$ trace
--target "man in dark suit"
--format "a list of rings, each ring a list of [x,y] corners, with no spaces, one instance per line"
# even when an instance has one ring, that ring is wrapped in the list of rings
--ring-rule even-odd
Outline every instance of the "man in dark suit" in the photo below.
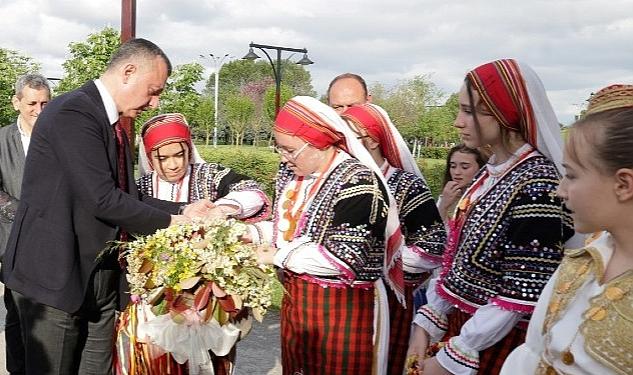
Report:
[[[51,93],[50,87],[46,78],[39,74],[27,74],[18,78],[15,85],[15,93],[11,101],[18,114],[16,123],[0,128],[0,261],[4,251],[19,201],[25,158],[29,146],[31,134],[36,121],[44,106],[50,101]],[[19,322],[18,314],[12,299],[10,290],[6,289],[4,293],[4,301],[7,312],[5,319],[5,333],[7,340],[13,345],[5,345],[7,370],[12,374],[24,373],[24,352]]]
[[[141,196],[134,183],[133,170],[127,139],[119,124],[119,116],[135,117],[147,108],[156,108],[171,70],[169,59],[159,47],[145,39],[133,39],[120,46],[100,78],[52,100],[41,114],[33,133],[25,166],[21,198],[2,264],[2,280],[10,290],[19,314],[25,348],[26,374],[110,374],[111,367],[114,321],[118,298],[120,268],[115,255],[98,257],[109,241],[123,239],[125,233],[148,234],[172,224],[190,221],[188,217],[205,215],[212,205],[209,201],[199,201],[184,208],[183,215],[177,215],[180,205]]]

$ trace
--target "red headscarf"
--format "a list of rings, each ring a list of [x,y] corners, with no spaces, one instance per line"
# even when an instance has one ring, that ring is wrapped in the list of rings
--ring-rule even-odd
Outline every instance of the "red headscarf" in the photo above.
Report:
[[[164,114],[153,117],[144,124],[141,131],[142,139],[148,160],[151,161],[151,152],[167,144],[174,143],[179,143],[183,142],[187,144],[191,153],[192,148],[191,133],[184,116],[178,113],[172,114]]]
[[[340,116],[352,122],[357,126],[365,130],[370,138],[379,143],[382,156],[386,158],[389,164],[402,170],[403,166],[400,157],[400,153],[390,129],[389,122],[373,105],[366,103],[367,104],[356,105],[349,108]]]
[[[508,129],[521,133],[526,141],[535,147],[537,146],[537,125],[525,82],[517,62],[512,59],[503,59],[481,65],[468,73],[467,77],[479,94],[482,100],[500,124]]]
[[[344,137],[337,131],[333,129],[316,114],[308,108],[297,101],[290,99],[280,110],[276,118],[275,123],[274,130],[286,134],[299,137],[311,145],[319,149],[323,149],[332,145],[337,145],[345,150]]]

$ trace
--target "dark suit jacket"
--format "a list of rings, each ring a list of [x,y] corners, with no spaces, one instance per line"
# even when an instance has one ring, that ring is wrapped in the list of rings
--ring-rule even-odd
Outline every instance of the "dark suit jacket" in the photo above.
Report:
[[[0,260],[4,252],[15,214],[18,206],[25,159],[21,137],[18,129],[17,122],[10,125],[0,128]]]
[[[127,177],[130,194],[117,189],[117,156],[115,135],[106,113],[102,100],[94,82],[89,82],[80,88],[56,98],[49,103],[40,115],[32,135],[25,165],[21,199],[7,246],[2,269],[2,278],[7,287],[18,292],[35,301],[71,313],[78,311],[83,302],[91,275],[97,266],[96,257],[106,246],[106,242],[115,240],[120,227],[131,233],[149,234],[170,224],[170,212],[177,213],[178,204],[140,196],[134,182],[132,161],[128,150],[127,161]]]

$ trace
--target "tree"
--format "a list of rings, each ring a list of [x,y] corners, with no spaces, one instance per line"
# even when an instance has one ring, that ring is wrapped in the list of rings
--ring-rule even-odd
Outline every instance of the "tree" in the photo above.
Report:
[[[409,140],[423,138],[429,133],[429,129],[422,120],[425,114],[428,113],[430,108],[438,105],[442,94],[440,90],[430,80],[429,75],[418,75],[411,79],[400,81],[394,88],[387,90],[380,84],[373,86],[370,91],[372,94],[372,101],[381,106],[388,112],[394,124],[398,129],[404,138]]]
[[[254,114],[255,106],[252,100],[248,96],[241,94],[231,94],[225,101],[222,109],[230,131],[231,132],[232,144],[239,146],[243,144],[243,140],[248,124],[252,119]]]
[[[40,65],[34,62],[31,57],[23,55],[16,51],[2,48],[0,48],[0,70],[3,74],[0,74],[0,126],[4,126],[12,123],[16,120],[17,114],[12,105],[12,98],[15,92],[15,84],[17,79],[24,74],[38,72],[40,69]]]
[[[85,42],[75,42],[69,44],[70,53],[72,57],[64,62],[63,66],[65,73],[63,78],[59,83],[55,92],[62,93],[76,89],[88,81],[98,78],[104,71],[112,55],[120,45],[120,35],[118,31],[110,27],[107,27],[98,33],[90,34]]]

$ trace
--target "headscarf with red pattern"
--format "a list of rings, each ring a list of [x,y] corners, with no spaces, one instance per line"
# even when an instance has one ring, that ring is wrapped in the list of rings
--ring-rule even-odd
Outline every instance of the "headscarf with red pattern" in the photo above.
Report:
[[[413,173],[422,178],[424,178],[407,145],[401,135],[391,121],[385,110],[379,106],[371,103],[360,104],[348,108],[341,116],[355,125],[366,131],[368,136],[378,143],[379,143],[382,156],[385,157],[391,166]]]
[[[482,65],[469,72],[466,77],[471,83],[483,102],[501,126],[513,131],[519,132],[527,142],[553,161],[559,171],[562,171],[562,141],[559,124],[541,81],[534,71],[529,67],[512,59],[503,59],[490,62]]]

